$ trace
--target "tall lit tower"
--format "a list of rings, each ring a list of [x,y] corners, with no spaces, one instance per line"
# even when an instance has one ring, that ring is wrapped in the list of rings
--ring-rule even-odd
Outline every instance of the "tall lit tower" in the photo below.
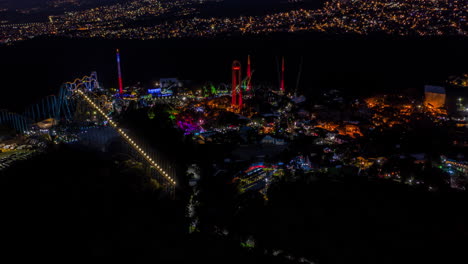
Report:
[[[120,53],[118,48],[117,50],[117,54],[116,52],[117,59],[118,73],[118,77],[119,93],[122,94],[123,92],[123,84],[121,71],[120,58]]]
[[[285,70],[285,64],[284,55],[282,58],[281,78],[280,85],[280,90],[283,92],[285,92],[284,74]]]
[[[241,81],[242,83],[241,76],[241,63],[238,61],[234,61],[232,65],[232,107],[237,107],[241,110],[243,102],[242,97],[242,92]]]
[[[251,78],[252,74],[251,69],[251,64],[250,55],[248,55],[247,73],[247,79],[248,83],[247,84],[247,89],[245,90],[250,91],[251,89]]]

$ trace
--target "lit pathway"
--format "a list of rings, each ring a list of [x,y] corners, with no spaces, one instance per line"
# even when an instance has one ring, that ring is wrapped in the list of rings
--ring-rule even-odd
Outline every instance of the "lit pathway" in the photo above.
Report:
[[[85,99],[85,101],[89,103],[92,107],[104,117],[109,123],[121,136],[123,138],[136,150],[137,150],[139,154],[165,178],[171,185],[175,186],[176,184],[175,180],[158,164],[138,145],[134,141],[131,137],[130,137],[120,128],[118,126],[111,118],[107,116],[103,110],[88,97],[85,93],[78,89],[74,90]]]

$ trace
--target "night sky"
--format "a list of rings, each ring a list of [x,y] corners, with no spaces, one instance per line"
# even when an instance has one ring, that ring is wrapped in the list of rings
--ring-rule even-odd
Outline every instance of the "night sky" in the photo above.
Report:
[[[47,2],[47,0],[3,0],[2,3],[6,3],[7,6],[11,8],[27,7],[36,6]]]

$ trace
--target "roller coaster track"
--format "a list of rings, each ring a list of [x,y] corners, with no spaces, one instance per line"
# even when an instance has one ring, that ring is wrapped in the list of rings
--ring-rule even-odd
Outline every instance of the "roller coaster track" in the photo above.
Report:
[[[52,118],[58,120],[62,119],[70,121],[74,120],[74,115],[76,111],[76,101],[84,102],[92,108],[117,132],[124,139],[139,158],[143,158],[149,165],[151,169],[155,169],[158,175],[162,176],[165,181],[165,186],[173,190],[176,185],[174,170],[167,166],[160,166],[166,163],[161,160],[155,161],[148,151],[143,149],[140,144],[136,143],[135,138],[133,138],[121,128],[118,125],[103,109],[97,102],[99,96],[93,92],[99,89],[99,84],[97,80],[97,75],[94,71],[90,76],[86,76],[80,79],[76,79],[72,82],[66,82],[61,88],[57,96],[53,95],[45,98],[28,108],[23,115],[9,112],[4,110],[0,111],[0,125],[6,125],[13,128],[20,133],[24,133],[28,131],[34,123],[48,118]],[[174,101],[174,98],[169,99]]]

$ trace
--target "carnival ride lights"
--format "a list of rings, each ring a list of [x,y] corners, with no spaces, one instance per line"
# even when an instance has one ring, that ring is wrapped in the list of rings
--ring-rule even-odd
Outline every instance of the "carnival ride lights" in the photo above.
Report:
[[[171,177],[160,167],[160,165],[155,162],[139,145],[135,143],[133,139],[126,134],[110,117],[106,115],[102,109],[89,98],[85,93],[78,89],[74,90],[80,95],[95,109],[106,119],[113,128],[117,130],[120,135],[135,149],[139,152],[139,154],[145,158],[152,166],[156,168],[159,173],[164,176],[164,177],[170,184],[175,186],[176,184],[175,180]]]
[[[119,49],[117,49],[116,54],[117,59],[118,75],[119,92],[119,94],[123,94],[123,83],[121,71],[120,57],[120,53]]]
[[[68,85],[68,89],[70,90],[74,90],[82,86],[88,90],[89,91],[93,89],[94,88],[99,88],[99,84],[97,80],[97,74],[98,73],[94,72],[89,76],[84,76],[84,77],[80,79],[80,78],[75,79],[73,82],[67,82],[64,84]]]
[[[181,120],[177,121],[178,127],[183,130],[185,131],[185,135],[189,135],[190,133],[195,132],[203,131],[203,129],[199,126],[192,121],[194,120],[187,119],[183,119],[185,120]]]

